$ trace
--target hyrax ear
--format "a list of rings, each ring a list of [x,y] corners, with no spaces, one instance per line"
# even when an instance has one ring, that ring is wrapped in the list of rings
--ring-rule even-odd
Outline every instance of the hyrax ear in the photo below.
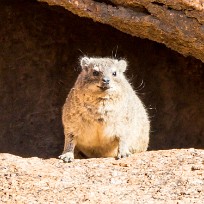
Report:
[[[125,72],[127,67],[127,62],[125,60],[121,60],[118,62],[119,68],[119,69],[121,72]]]
[[[82,69],[86,69],[87,71],[89,64],[90,66],[90,58],[86,57],[83,57],[82,59],[81,57],[80,64],[82,68]]]

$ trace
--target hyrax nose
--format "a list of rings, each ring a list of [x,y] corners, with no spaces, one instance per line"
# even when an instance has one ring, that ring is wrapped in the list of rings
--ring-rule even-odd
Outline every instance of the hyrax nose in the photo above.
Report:
[[[104,77],[103,76],[102,81],[104,84],[109,84],[110,80],[108,77]]]

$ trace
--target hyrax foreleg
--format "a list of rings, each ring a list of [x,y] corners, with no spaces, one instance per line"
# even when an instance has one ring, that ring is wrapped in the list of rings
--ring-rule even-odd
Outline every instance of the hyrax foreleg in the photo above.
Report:
[[[65,162],[72,162],[74,159],[74,151],[76,144],[76,142],[74,138],[74,135],[70,133],[68,134],[65,133],[65,141],[63,154],[58,157],[61,159]]]
[[[129,150],[128,145],[125,139],[121,138],[119,138],[118,151],[118,153],[116,159],[120,159],[123,158],[128,157],[132,154],[131,153]]]

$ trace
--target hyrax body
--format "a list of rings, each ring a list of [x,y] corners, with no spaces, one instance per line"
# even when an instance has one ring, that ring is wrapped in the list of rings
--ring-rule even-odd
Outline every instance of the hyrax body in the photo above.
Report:
[[[149,136],[150,124],[147,113],[144,106],[127,80],[124,75],[127,65],[126,61],[107,58],[91,58],[83,57],[80,62],[81,64],[82,70],[74,86],[71,90],[63,107],[62,119],[64,128],[65,139],[64,152],[59,158],[67,162],[73,161],[74,157],[74,150],[80,152],[88,158],[95,157],[112,157],[121,158],[126,157],[133,153],[146,151],[149,143]]]

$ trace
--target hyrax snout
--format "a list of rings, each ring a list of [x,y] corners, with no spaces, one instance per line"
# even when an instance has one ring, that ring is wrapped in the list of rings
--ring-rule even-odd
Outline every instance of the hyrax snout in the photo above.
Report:
[[[146,110],[143,104],[134,91],[124,74],[127,64],[125,60],[120,60],[108,58],[93,58],[83,57],[80,62],[82,70],[69,94],[63,107],[62,119],[65,137],[64,152],[59,158],[66,162],[71,162],[74,158],[74,151],[83,154],[86,158],[99,157],[112,157],[121,158],[129,156],[133,153],[145,151],[147,150],[149,139],[150,124]]]

